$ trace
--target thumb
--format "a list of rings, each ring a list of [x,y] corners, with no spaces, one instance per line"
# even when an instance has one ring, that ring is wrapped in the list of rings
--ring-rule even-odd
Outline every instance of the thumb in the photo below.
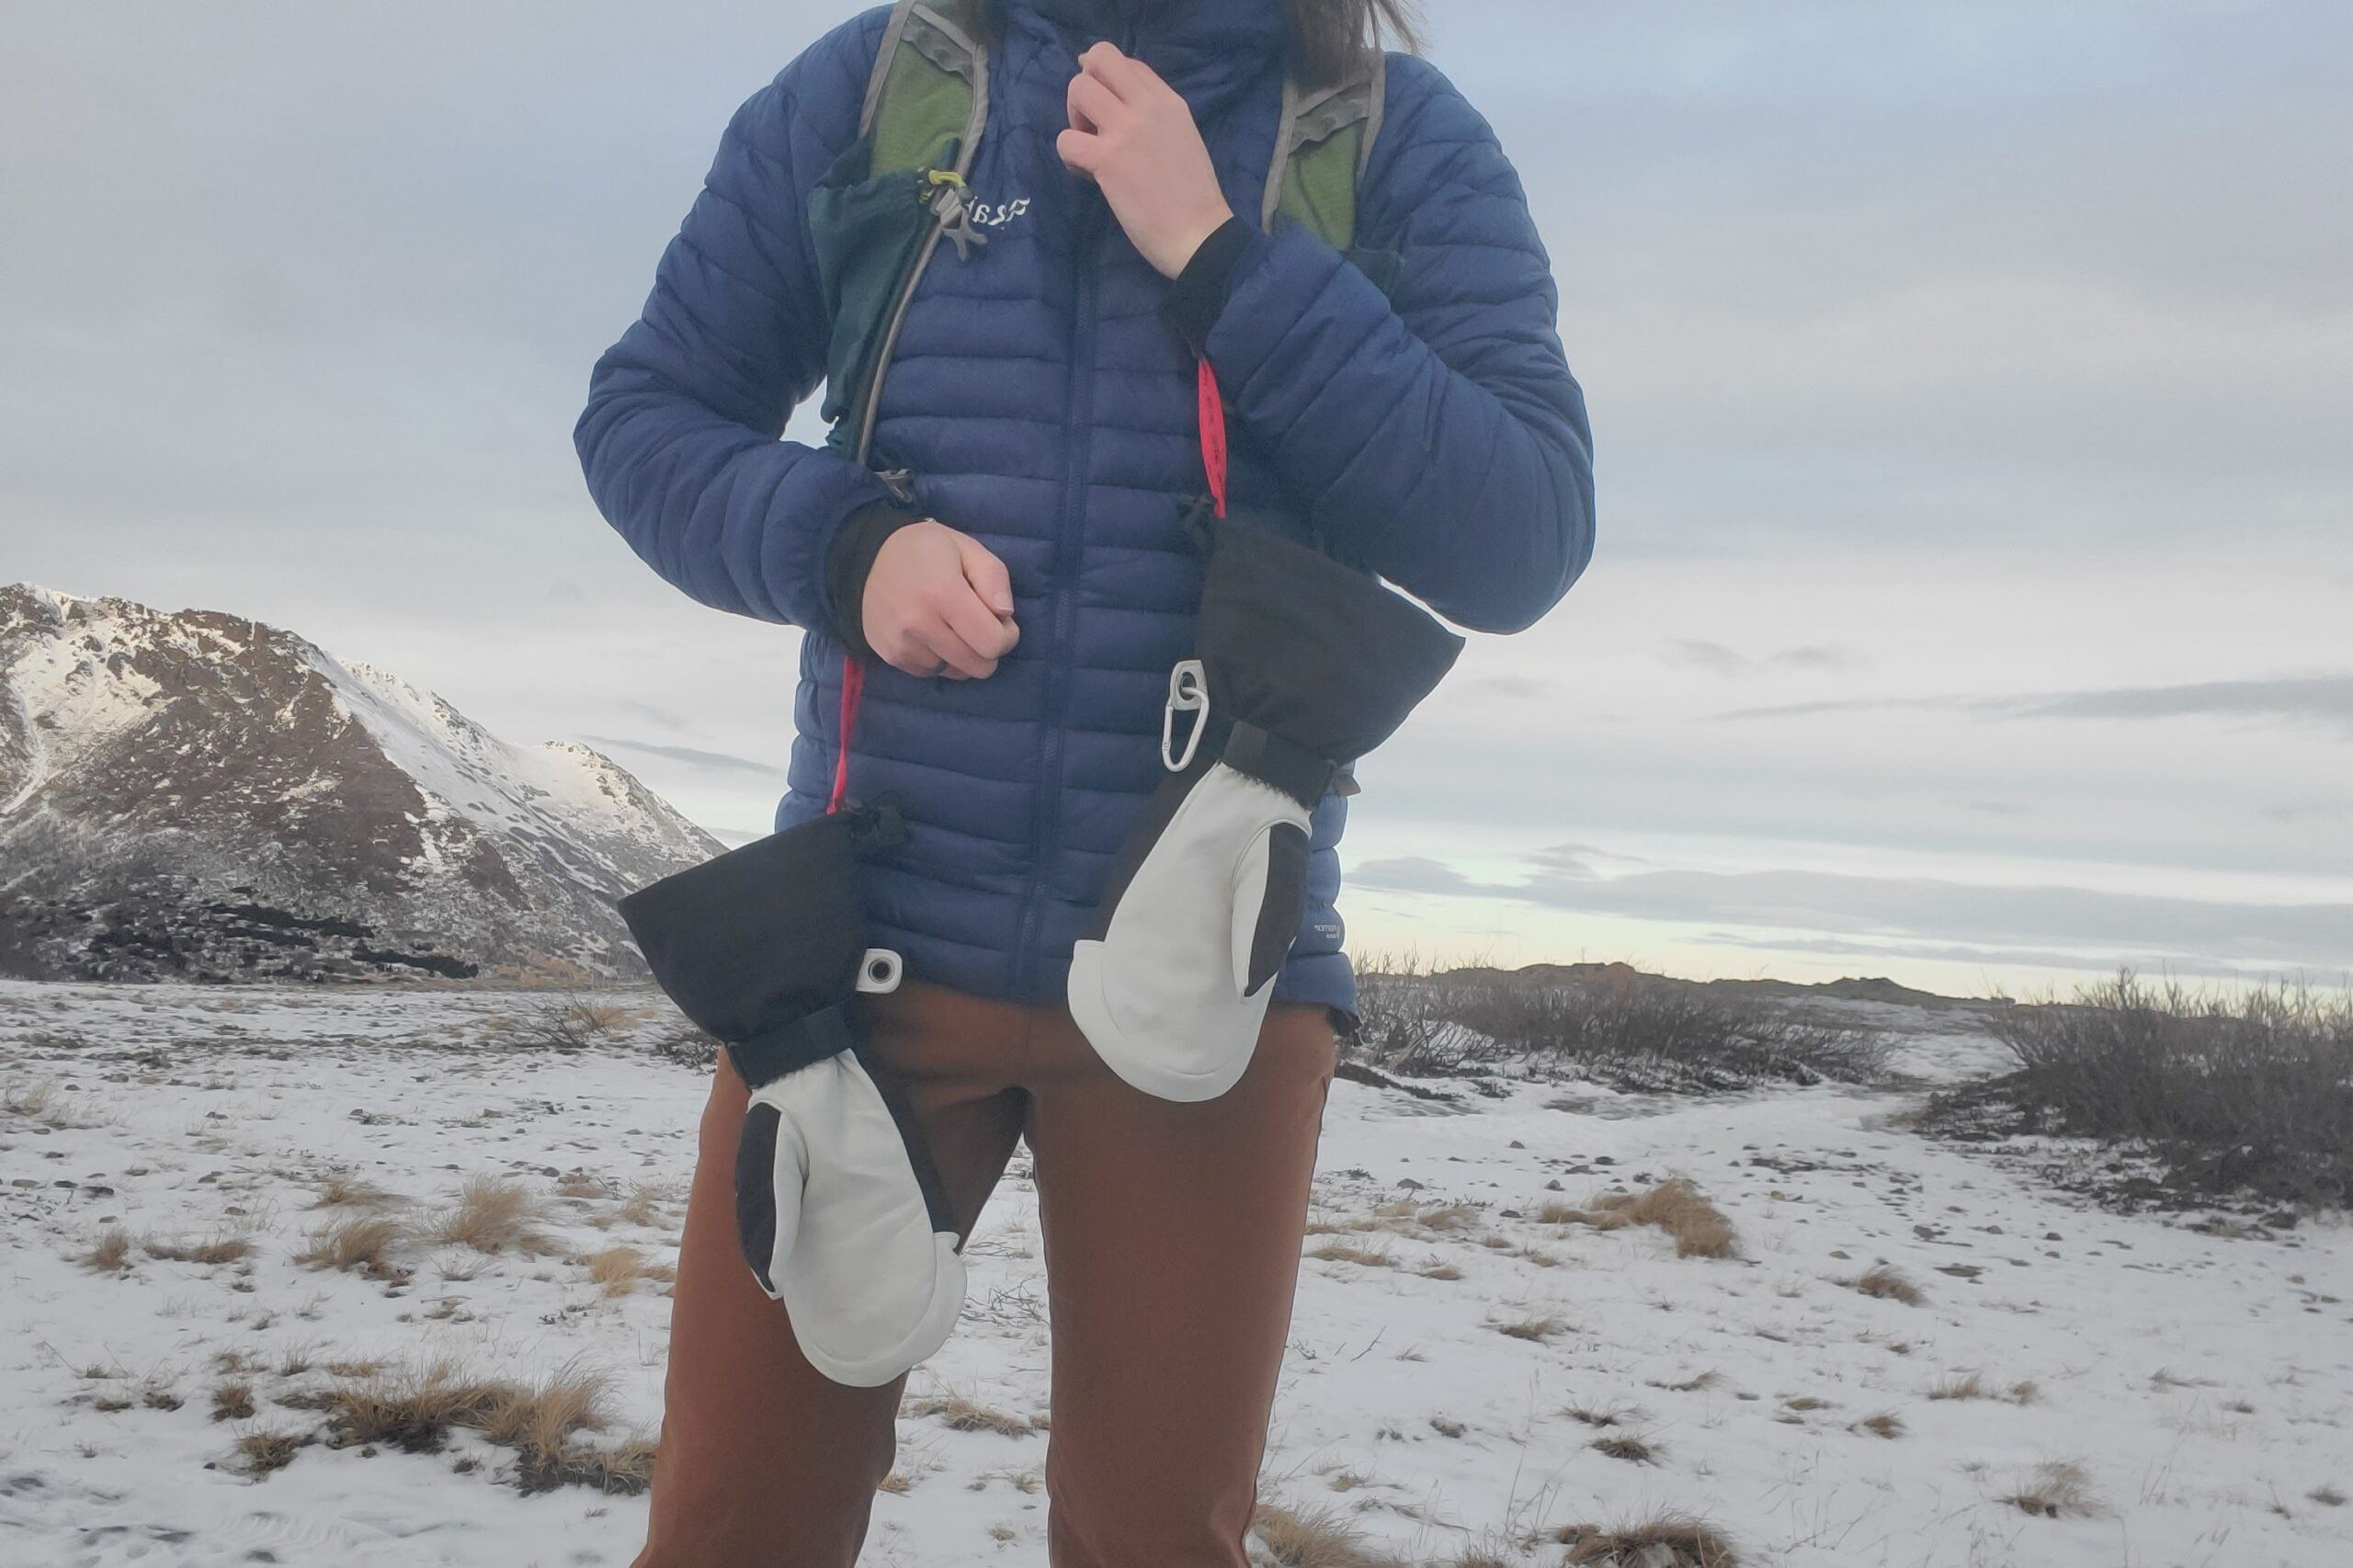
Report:
[[[1015,608],[1007,568],[1000,559],[973,538],[958,533],[957,543],[961,564],[967,582],[988,608],[1001,618],[1011,618]]]

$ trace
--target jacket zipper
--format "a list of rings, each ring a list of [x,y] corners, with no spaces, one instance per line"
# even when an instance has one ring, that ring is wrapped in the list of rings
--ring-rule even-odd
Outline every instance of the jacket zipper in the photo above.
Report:
[[[1059,771],[1070,680],[1066,653],[1074,613],[1078,558],[1083,550],[1091,449],[1093,379],[1099,277],[1109,210],[1100,194],[1089,188],[1081,199],[1090,203],[1077,254],[1082,267],[1075,284],[1071,379],[1064,413],[1069,449],[1054,561],[1051,640],[1049,646],[1047,722],[1040,756],[1040,775],[1033,822],[1034,858],[1015,951],[1017,994],[1033,996],[1041,967],[1042,902],[1058,848],[1061,809]]]

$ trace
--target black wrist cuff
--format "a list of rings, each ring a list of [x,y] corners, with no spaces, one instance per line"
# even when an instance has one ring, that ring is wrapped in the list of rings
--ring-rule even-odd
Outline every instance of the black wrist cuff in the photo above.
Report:
[[[1230,299],[1235,270],[1247,249],[1253,232],[1238,216],[1230,219],[1201,244],[1180,274],[1173,281],[1162,305],[1163,316],[1199,354],[1206,351],[1207,339]]]
[[[833,633],[856,659],[872,660],[873,651],[866,640],[862,626],[862,606],[866,583],[881,545],[900,528],[921,519],[919,514],[887,501],[860,506],[840,528],[829,550],[826,563],[826,596],[833,611]]]

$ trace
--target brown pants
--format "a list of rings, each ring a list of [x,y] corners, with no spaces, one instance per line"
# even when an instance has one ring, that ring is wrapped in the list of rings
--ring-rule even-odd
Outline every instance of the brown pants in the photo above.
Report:
[[[1250,1071],[1227,1096],[1199,1106],[1159,1102],[1126,1085],[1098,1061],[1065,1011],[983,999],[914,984],[875,1005],[871,1047],[902,1078],[967,1233],[1020,1139],[1033,1153],[1049,1281],[1053,1416],[1045,1473],[1053,1568],[1240,1568],[1289,1322],[1335,1039],[1324,1008],[1279,1005],[1270,1011]],[[863,1391],[827,1381],[799,1355],[782,1308],[760,1293],[742,1258],[734,1232],[733,1167],[748,1092],[723,1061],[702,1124],[674,1300],[665,1422],[654,1476],[650,1536],[636,1568],[849,1568],[866,1535],[874,1493],[892,1469],[903,1383]]]

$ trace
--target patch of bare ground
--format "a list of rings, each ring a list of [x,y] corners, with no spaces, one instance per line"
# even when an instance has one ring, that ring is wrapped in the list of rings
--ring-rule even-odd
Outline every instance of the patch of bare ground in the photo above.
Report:
[[[1567,1568],[1739,1568],[1739,1559],[1730,1540],[1693,1517],[1669,1513],[1636,1524],[1611,1528],[1589,1525],[1568,1525],[1556,1532],[1555,1539],[1571,1549],[1563,1562]]]
[[[1730,1221],[1689,1179],[1677,1176],[1640,1194],[1616,1192],[1600,1195],[1582,1208],[1554,1202],[1544,1205],[1536,1215],[1540,1222],[1586,1225],[1606,1232],[1639,1225],[1655,1226],[1675,1239],[1678,1257],[1722,1258],[1734,1255],[1737,1233]]]

